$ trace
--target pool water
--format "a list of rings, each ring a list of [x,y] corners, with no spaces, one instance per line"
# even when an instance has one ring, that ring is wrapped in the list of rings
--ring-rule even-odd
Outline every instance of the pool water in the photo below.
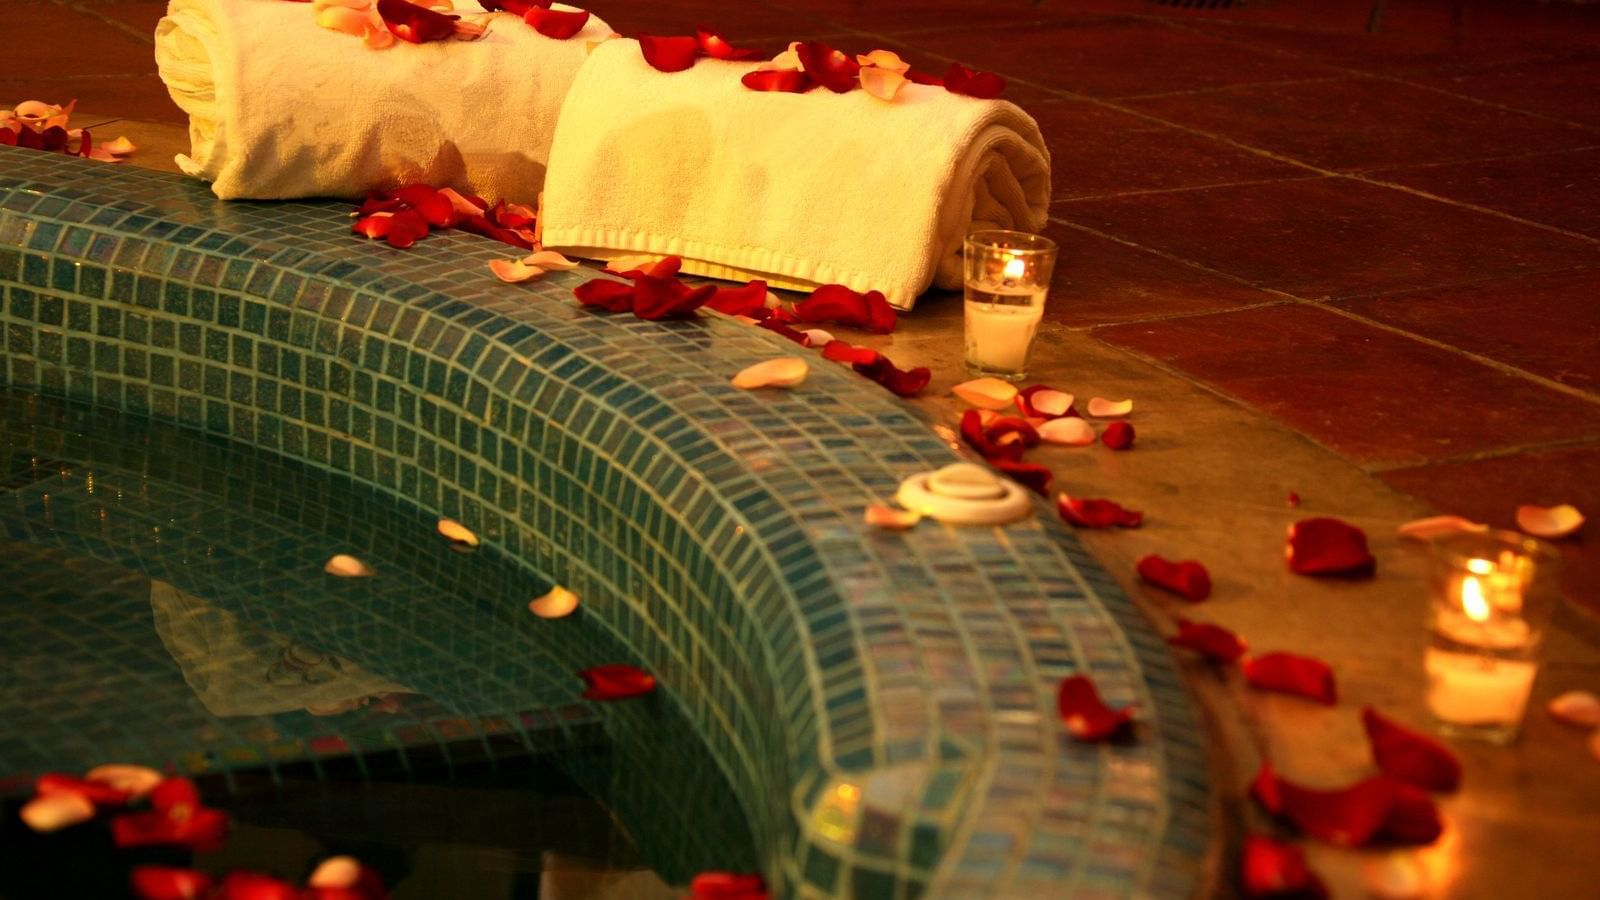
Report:
[[[0,738],[0,796],[8,797],[0,859],[0,896],[115,896],[133,856],[111,852],[94,826],[44,838],[21,833],[14,809],[40,771],[80,771],[105,762],[141,763],[197,777],[209,802],[231,809],[238,827],[226,850],[197,862],[206,869],[254,868],[297,880],[327,853],[350,852],[374,863],[401,897],[652,897],[706,868],[757,869],[747,824],[722,774],[699,747],[670,692],[602,706],[582,701],[578,669],[631,660],[614,638],[580,612],[559,621],[533,617],[526,605],[551,582],[488,546],[463,554],[435,533],[436,516],[343,476],[186,429],[9,389],[0,391]],[[340,580],[322,569],[334,553],[353,553],[377,570],[373,578]],[[87,882],[62,891],[61,872]]]

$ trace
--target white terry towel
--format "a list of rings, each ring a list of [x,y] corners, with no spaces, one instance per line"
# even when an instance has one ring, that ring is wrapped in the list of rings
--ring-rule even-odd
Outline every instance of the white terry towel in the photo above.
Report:
[[[615,39],[597,47],[570,90],[555,135],[543,205],[542,236],[546,246],[597,259],[638,252],[680,255],[687,272],[737,280],[764,278],[773,286],[809,289],[828,282],[883,292],[891,304],[907,310],[928,286],[960,288],[962,237],[975,228],[1038,230],[1046,223],[1050,186],[1049,156],[1035,121],[1012,103],[957,96],[940,87],[909,84],[889,103],[858,90],[839,95],[820,87],[802,95],[753,91],[739,81],[754,65],[701,58],[689,71],[667,74],[648,66],[636,41]]]
[[[489,199],[533,203],[543,185],[548,152],[563,99],[586,56],[586,41],[604,39],[611,27],[592,14],[583,31],[566,41],[547,38],[510,13],[488,17],[488,32],[476,41],[444,41],[415,45],[400,41],[385,50],[368,49],[359,38],[317,26],[312,5],[278,0],[172,0],[155,33],[159,72],[176,104],[190,117],[191,152],[176,159],[186,173],[210,181],[218,198],[360,197],[368,191],[419,182],[471,191]],[[458,0],[459,13],[483,13],[473,0]]]

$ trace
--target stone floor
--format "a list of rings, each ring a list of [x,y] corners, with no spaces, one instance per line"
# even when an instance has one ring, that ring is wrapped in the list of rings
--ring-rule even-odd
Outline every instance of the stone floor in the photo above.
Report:
[[[1371,771],[1355,710],[1368,703],[1420,724],[1423,587],[1420,560],[1393,536],[1394,524],[1438,509],[1509,527],[1517,504],[1569,502],[1600,515],[1600,14],[1600,3],[1509,0],[1260,0],[1207,11],[1142,0],[594,0],[595,9],[622,32],[684,33],[703,20],[750,44],[822,37],[853,51],[887,46],[931,69],[954,59],[1008,76],[1011,98],[1038,117],[1056,160],[1051,230],[1063,249],[1035,368],[1040,379],[1080,394],[1136,399],[1137,451],[1059,450],[1038,453],[1073,493],[1112,497],[1148,513],[1142,530],[1086,537],[1135,592],[1131,563],[1146,552],[1203,559],[1218,582],[1215,598],[1196,610],[1142,592],[1158,622],[1187,614],[1241,630],[1257,649],[1290,649],[1334,662],[1344,702],[1335,710],[1243,691],[1236,678],[1195,667],[1196,691],[1216,722],[1223,819],[1236,831],[1269,826],[1239,795],[1263,754],[1292,778],[1334,786]],[[1534,711],[1516,748],[1455,745],[1466,763],[1467,789],[1442,803],[1451,830],[1421,855],[1435,897],[1580,896],[1594,886],[1585,855],[1600,843],[1600,771],[1577,733]],[[155,79],[148,35],[165,4],[106,0],[5,3],[6,32],[46,37],[12,43],[0,82],[0,100],[80,98],[81,124],[110,120],[142,146],[134,164],[164,166],[185,146],[182,119]],[[1571,606],[1552,637],[1534,702],[1600,680],[1600,547],[1592,532],[1563,542]],[[1283,571],[1283,526],[1311,514],[1339,515],[1368,529],[1380,564],[1377,579],[1358,583],[1314,582]],[[930,295],[883,346],[903,365],[933,364],[935,395],[965,377],[949,360],[960,336],[960,300]],[[1339,896],[1359,896],[1363,855],[1316,845],[1311,856]],[[936,395],[922,405],[952,417],[955,401]]]

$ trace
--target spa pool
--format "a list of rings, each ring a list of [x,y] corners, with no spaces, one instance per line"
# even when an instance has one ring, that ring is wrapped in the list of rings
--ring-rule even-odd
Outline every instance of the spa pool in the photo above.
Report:
[[[707,869],[761,873],[775,897],[1186,897],[1201,889],[1214,834],[1204,732],[1162,640],[1050,510],[1003,528],[871,529],[861,516],[907,477],[958,459],[925,415],[847,369],[816,358],[804,386],[785,392],[737,392],[726,381],[747,364],[795,350],[775,335],[716,316],[656,323],[580,309],[570,297],[581,271],[505,286],[487,272],[497,245],[447,232],[400,252],[350,236],[346,205],[221,203],[184,179],[0,147],[0,273],[5,431],[0,440],[5,669],[0,696],[10,728],[0,739],[0,792],[11,808],[36,771],[135,761],[194,774],[249,827],[301,836],[237,842],[250,861],[292,879],[328,834],[367,841],[395,872],[432,871],[411,851],[437,837],[427,816],[388,815],[372,828],[355,811],[418,803],[519,824],[449,833],[470,845],[450,871],[492,893],[495,873],[538,873],[549,856],[677,886]],[[1074,673],[1090,673],[1110,703],[1140,706],[1132,740],[1080,745],[1055,714],[1055,684]],[[656,693],[610,704],[584,701],[577,669],[620,661],[653,673]],[[537,619],[526,604],[555,582],[583,598],[572,619]],[[467,523],[484,541],[477,553],[458,554],[433,531],[440,515]],[[365,558],[379,574],[357,582],[330,578],[321,564],[339,551]]]

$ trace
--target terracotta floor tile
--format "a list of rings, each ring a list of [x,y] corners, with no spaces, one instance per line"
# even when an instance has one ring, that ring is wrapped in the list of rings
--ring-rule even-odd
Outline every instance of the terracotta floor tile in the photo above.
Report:
[[[617,31],[629,36],[641,31],[654,34],[675,35],[694,34],[696,26],[702,23],[719,30],[730,39],[761,40],[781,50],[789,40],[803,40],[833,30],[819,16],[802,11],[781,9],[757,2],[727,2],[723,0],[673,0],[667,3],[656,0],[606,0],[593,6],[594,12],[604,18]],[[477,0],[467,0],[469,6]]]
[[[1384,472],[1381,477],[1392,486],[1432,503],[1440,512],[1460,515],[1501,528],[1515,529],[1515,509],[1522,504],[1554,505],[1571,502],[1592,519],[1576,536],[1554,542],[1564,557],[1563,584],[1567,596],[1592,612],[1600,615],[1600,537],[1595,519],[1600,510],[1600,446],[1590,445],[1465,462],[1447,463]]]
[[[125,2],[99,3],[91,4],[96,12],[126,25],[130,28],[146,35],[152,43],[156,24],[165,14],[167,4],[158,0],[125,0]]]
[[[986,27],[992,25],[1014,26],[1020,23],[1038,21],[1081,13],[1076,4],[1040,3],[1033,0],[773,0],[776,6],[813,13],[843,26],[888,35],[954,26]]]
[[[1456,284],[1492,277],[1563,269],[1600,262],[1600,249],[1593,243],[1401,191],[1342,178],[1324,178],[1064,202],[1052,207],[1058,217],[1194,261],[1261,286],[1308,298],[1356,296]]]
[[[1371,174],[1374,178],[1418,188],[1432,194],[1509,213],[1519,217],[1600,238],[1600,146],[1582,150],[1446,165],[1383,170]]]
[[[156,75],[93,77],[59,77],[29,80],[0,78],[0,96],[7,104],[29,99],[63,103],[76,97],[79,109],[101,116],[112,116],[162,122],[186,122],[186,118],[171,100],[163,84]],[[80,117],[73,122],[88,122]]]
[[[1600,393],[1600,278],[1600,269],[1492,280],[1473,285],[1336,302],[1338,307],[1484,356],[1578,388]]]
[[[1328,76],[1326,67],[1217,40],[1152,21],[1108,17],[1017,29],[955,30],[905,38],[917,47],[964,63],[1049,87],[1099,97],[1117,97],[1221,87],[1232,85]]]
[[[1045,317],[1073,328],[1222,310],[1277,301],[1279,297],[1141,249],[1054,222],[1043,233],[1057,242],[1060,248]]]
[[[1519,64],[1476,68],[1466,71],[1454,70],[1411,73],[1404,77],[1467,96],[1578,123],[1600,126],[1600,103],[1595,100],[1596,85],[1600,85],[1600,55],[1591,55],[1578,58],[1550,60]]]
[[[108,75],[149,73],[157,71],[151,46],[96,18],[53,3],[18,2],[11,0],[4,5],[4,30],[10,36],[5,47],[4,77],[7,82],[28,75],[50,76],[58,74],[83,75]],[[17,35],[70,35],[70,39],[18,39]]]
[[[1341,170],[1462,160],[1595,145],[1600,135],[1588,130],[1383,79],[1357,77],[1295,84],[1249,85],[1215,91],[1122,101],[1131,107],[1174,122],[1327,168]]]
[[[1600,407],[1436,348],[1309,305],[1286,305],[1098,329],[1095,334],[1108,342],[1147,354],[1235,396],[1361,464],[1383,466],[1409,465],[1496,449],[1600,435]]]
[[[1233,147],[1228,144],[1089,101],[1052,101],[1030,105],[1027,111],[1038,120],[1052,156],[1055,199],[1106,195],[1134,191],[1161,190],[1304,176],[1307,170]]]

